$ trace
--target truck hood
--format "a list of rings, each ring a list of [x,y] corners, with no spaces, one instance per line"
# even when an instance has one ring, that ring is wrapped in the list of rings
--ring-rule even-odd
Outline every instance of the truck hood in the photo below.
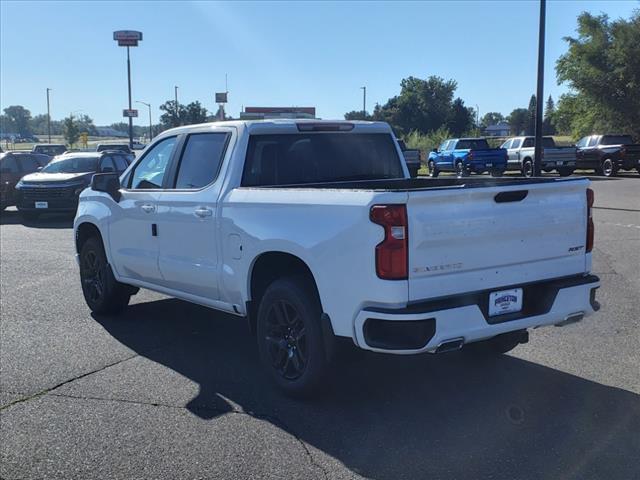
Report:
[[[81,181],[88,183],[95,172],[71,173],[57,173],[37,172],[24,176],[21,181],[25,184],[58,183],[78,183]]]

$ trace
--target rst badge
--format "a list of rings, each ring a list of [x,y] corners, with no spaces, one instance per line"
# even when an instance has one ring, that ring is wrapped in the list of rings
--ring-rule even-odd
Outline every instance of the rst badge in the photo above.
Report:
[[[515,289],[505,290],[501,291],[491,292],[489,296],[489,315],[492,316],[521,311],[522,307],[523,292],[522,288],[517,288]]]

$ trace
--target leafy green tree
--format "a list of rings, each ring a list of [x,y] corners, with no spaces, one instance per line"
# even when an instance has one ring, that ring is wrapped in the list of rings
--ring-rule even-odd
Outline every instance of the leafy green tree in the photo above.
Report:
[[[13,118],[7,115],[3,114],[1,115],[0,116],[0,132],[5,133],[17,133],[17,132]]]
[[[473,117],[474,110],[464,106],[463,99],[457,98],[453,101],[447,124],[448,129],[452,132],[454,136],[460,136],[471,128],[474,124]]]
[[[96,135],[97,131],[93,121],[88,115],[82,114],[77,118],[76,122],[79,131],[88,133],[88,135]],[[127,127],[128,129],[128,124]]]
[[[30,127],[31,115],[30,111],[19,105],[13,105],[15,106],[10,106],[4,109],[4,114],[10,119],[11,125],[15,130],[16,133],[23,137],[28,136],[32,134]]]
[[[529,104],[527,110],[527,122],[525,130],[526,135],[535,135],[536,111],[536,96],[532,95],[530,99]]]
[[[78,141],[79,137],[79,130],[77,122],[74,119],[73,115],[71,115],[64,119],[64,129],[63,134],[67,143],[71,148]]]
[[[454,116],[453,109],[453,96],[458,84],[452,80],[446,81],[440,77],[431,76],[426,79],[411,77],[406,78],[401,81],[401,90],[399,95],[391,98],[382,106],[378,105],[374,108],[373,119],[389,122],[397,133],[404,136],[414,129],[423,133],[431,132],[445,125]]]
[[[483,129],[491,125],[495,125],[501,122],[505,121],[505,117],[501,113],[497,112],[488,112],[481,118],[480,125]]]
[[[543,135],[554,135],[556,132],[553,122],[553,117],[555,113],[555,104],[551,95],[547,99],[545,106],[543,125]]]
[[[344,118],[345,116],[345,120],[373,120],[373,116],[361,110],[359,111],[352,111],[345,113]]]
[[[183,125],[189,125],[202,123],[206,122],[207,116],[207,109],[203,107],[199,101],[194,101],[187,105],[185,109],[185,115],[183,121]]]
[[[594,122],[592,129],[599,122],[608,124],[612,130],[628,133],[640,138],[640,66],[640,10],[636,10],[628,20],[622,19],[611,21],[606,14],[595,15],[585,12],[578,16],[577,37],[565,37],[569,47],[567,52],[559,58],[556,64],[556,72],[559,83],[567,83],[575,95],[580,98],[578,106],[592,108],[594,115],[588,115]],[[571,131],[583,130],[587,119],[578,117],[573,117]],[[576,106],[576,98],[565,97],[565,102],[571,102],[572,106]]]
[[[178,104],[178,110],[176,113],[176,104],[174,100],[170,100],[159,106],[159,109],[164,112],[160,117],[160,121],[163,130],[176,127],[181,125],[186,115],[186,108],[184,105]]]
[[[515,108],[506,119],[510,126],[512,132],[516,135],[520,135],[525,134],[529,124],[529,110],[525,108]]]

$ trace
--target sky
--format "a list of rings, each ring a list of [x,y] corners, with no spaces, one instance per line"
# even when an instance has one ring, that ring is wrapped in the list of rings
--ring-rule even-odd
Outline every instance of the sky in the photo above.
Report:
[[[320,118],[343,118],[344,112],[362,109],[362,86],[367,86],[367,110],[399,93],[401,79],[410,76],[424,78],[434,75],[458,81],[457,95],[482,115],[490,110],[508,114],[516,107],[526,107],[536,84],[537,47],[539,2],[535,1],[315,2],[175,2],[165,1],[123,2],[71,1],[21,2],[1,0],[0,9],[0,108],[18,104],[27,107],[33,115],[46,112],[46,88],[51,88],[51,117],[58,120],[74,112],[90,115],[98,126],[122,121],[122,109],[127,107],[126,49],[113,42],[113,30],[140,30],[144,36],[139,46],[131,49],[133,99],[151,103],[154,124],[158,121],[158,105],[173,98],[176,84],[180,104],[198,100],[210,111],[217,111],[213,93],[225,90],[225,73],[228,77],[229,102],[225,111],[236,118],[244,106],[315,106]],[[556,85],[554,63],[568,49],[563,37],[575,35],[576,19],[581,11],[608,14],[612,19],[629,17],[640,5],[639,1],[547,1],[545,77],[545,98],[550,94],[555,98],[567,91],[567,85]],[[148,125],[148,113],[144,105],[133,104],[141,113],[135,124]]]

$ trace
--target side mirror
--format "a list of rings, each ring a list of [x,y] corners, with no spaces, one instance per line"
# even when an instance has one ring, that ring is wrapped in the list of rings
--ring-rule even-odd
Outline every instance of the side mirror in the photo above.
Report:
[[[121,195],[119,191],[121,187],[118,174],[114,173],[103,173],[99,174],[94,174],[91,183],[91,190],[108,193],[116,202],[119,202]]]
[[[36,171],[41,171],[43,168],[43,166],[38,166],[37,168],[36,166]]]
[[[436,153],[438,152],[438,149],[437,148],[433,148],[431,151],[431,152]]]

